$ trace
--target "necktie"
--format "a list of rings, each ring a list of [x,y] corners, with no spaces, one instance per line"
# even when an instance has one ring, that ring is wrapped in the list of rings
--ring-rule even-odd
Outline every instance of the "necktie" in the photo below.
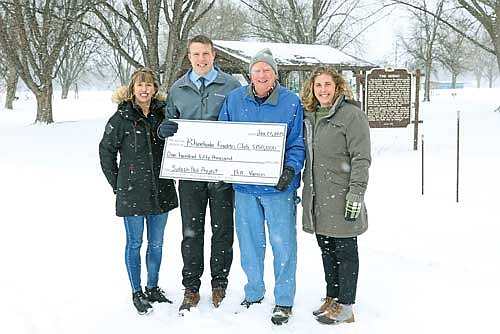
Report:
[[[201,84],[199,88],[200,96],[201,94],[202,98],[205,90],[205,79],[204,77],[200,77],[199,80]]]

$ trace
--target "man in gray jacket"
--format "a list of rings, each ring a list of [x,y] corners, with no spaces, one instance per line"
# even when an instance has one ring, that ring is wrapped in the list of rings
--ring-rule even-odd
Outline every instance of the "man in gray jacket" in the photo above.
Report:
[[[183,229],[183,237],[181,248],[184,265],[182,272],[183,278],[182,282],[185,288],[184,299],[178,311],[182,314],[197,306],[200,298],[199,291],[204,265],[204,231],[207,202],[210,206],[211,228],[212,229],[210,265],[211,269],[212,301],[214,306],[218,307],[225,296],[229,273],[233,256],[232,248],[233,242],[233,191],[231,185],[223,182],[208,182],[181,180],[178,187]],[[214,66],[215,52],[212,41],[208,37],[200,35],[191,39],[188,44],[188,55],[192,68],[172,85],[169,92],[166,118],[176,118],[194,120],[217,120],[223,102],[226,95],[235,88],[240,87],[240,83],[230,75],[223,72]],[[165,137],[176,131],[176,123],[166,120],[158,130],[160,136]]]

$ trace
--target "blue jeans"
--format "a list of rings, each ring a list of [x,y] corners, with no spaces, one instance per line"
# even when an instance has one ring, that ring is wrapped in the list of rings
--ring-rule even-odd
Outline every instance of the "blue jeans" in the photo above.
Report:
[[[241,264],[249,282],[245,286],[245,299],[250,302],[260,300],[265,295],[264,274],[264,262],[266,247],[266,238],[265,225],[267,224],[269,239],[273,253],[273,262],[275,282],[274,292],[275,304],[282,306],[293,306],[296,286],[297,243],[296,238],[296,209],[297,199],[296,192],[268,195],[253,195],[235,191],[235,226],[240,248]]]
[[[147,229],[147,237],[148,243],[146,255],[147,281],[147,287],[158,287],[159,272],[162,256],[163,237],[168,215],[167,213],[157,215],[139,216],[128,216],[124,217],[124,221],[126,232],[126,237],[125,260],[127,270],[133,293],[141,290],[141,256],[140,252],[144,228],[144,221],[146,221]]]

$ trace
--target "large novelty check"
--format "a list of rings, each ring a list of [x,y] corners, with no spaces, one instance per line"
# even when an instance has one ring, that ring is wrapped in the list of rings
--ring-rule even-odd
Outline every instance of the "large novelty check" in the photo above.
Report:
[[[274,185],[278,182],[282,168],[286,135],[286,124],[270,123],[253,123],[210,121],[174,120],[179,124],[177,133],[167,139],[164,149],[160,178],[167,178],[204,181],[223,181],[233,183],[240,183],[270,185]]]

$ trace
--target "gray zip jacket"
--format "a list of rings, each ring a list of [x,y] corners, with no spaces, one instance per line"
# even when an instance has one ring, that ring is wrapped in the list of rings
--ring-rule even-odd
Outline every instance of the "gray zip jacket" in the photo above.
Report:
[[[340,238],[353,237],[361,234],[367,230],[368,226],[367,211],[363,201],[369,177],[368,171],[371,163],[369,128],[366,115],[360,110],[355,101],[348,100],[343,96],[339,96],[327,115],[315,123],[313,112],[304,112],[304,135],[306,143],[306,161],[303,176],[303,192],[302,196],[303,214],[303,228],[305,232]],[[353,222],[344,220],[344,214],[346,198],[355,201],[363,203],[361,212],[358,218]]]
[[[241,86],[239,82],[232,76],[216,68],[218,72],[216,79],[206,87],[202,97],[199,91],[193,82],[189,78],[189,71],[185,74],[174,83],[170,89],[167,104],[166,113],[166,118],[175,118],[195,120],[217,120],[219,115],[220,110],[225,97],[229,92],[236,88]]]

